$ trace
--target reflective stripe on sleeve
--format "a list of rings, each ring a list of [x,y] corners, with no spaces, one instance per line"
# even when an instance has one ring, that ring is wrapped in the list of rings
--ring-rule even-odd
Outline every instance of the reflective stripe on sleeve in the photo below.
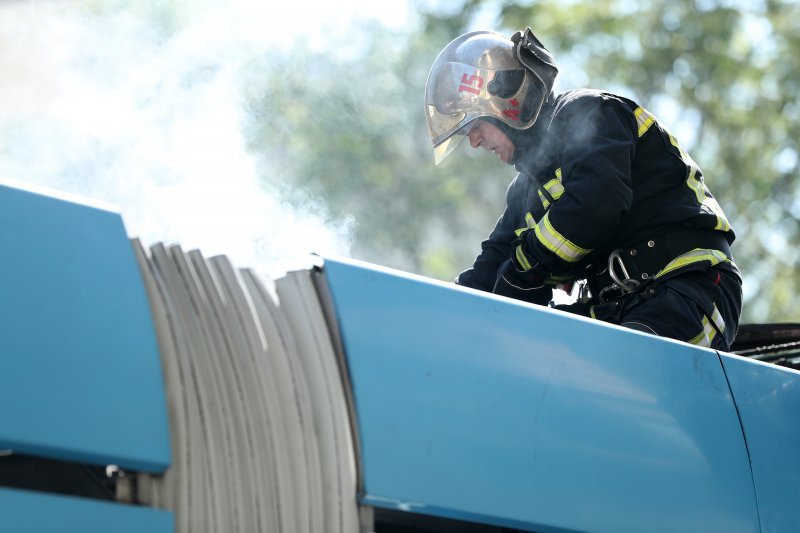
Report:
[[[552,179],[545,184],[544,187],[550,194],[554,200],[558,200],[562,196],[564,192],[564,188],[561,182],[557,179]]]
[[[592,250],[581,248],[567,239],[554,228],[549,219],[550,212],[547,212],[541,221],[535,226],[534,231],[537,238],[544,247],[553,253],[559,258],[566,262],[572,263],[580,260]]]
[[[638,126],[638,136],[641,137],[645,134],[655,121],[655,117],[649,112],[645,109],[639,106],[634,112],[635,116]]]
[[[704,347],[710,347],[713,340],[717,333],[717,331],[711,324],[709,320],[706,316],[703,316],[702,322],[703,330],[695,337],[689,340],[688,343]]]
[[[522,245],[518,245],[515,250],[515,254],[518,262],[525,272],[529,270],[533,267],[532,266],[524,252]]]
[[[532,214],[529,211],[525,216],[526,223],[526,227],[515,229],[515,233],[518,237],[524,232],[534,227],[536,222]]]
[[[723,318],[715,303],[714,303],[714,309],[711,318],[712,322],[720,333],[724,333],[725,329],[725,323]]]
[[[550,204],[549,200],[548,200],[544,194],[541,190],[537,190],[538,195],[542,204],[544,209],[547,209]]]
[[[714,229],[726,232],[731,229],[730,224],[718,203],[710,194],[701,177],[697,175],[699,168],[695,162],[691,157],[679,144],[676,138],[670,134],[670,141],[673,146],[679,150],[680,155],[689,169],[686,184],[693,192],[699,204],[716,216],[717,222]]]
[[[555,177],[543,185],[543,187],[554,201],[558,200],[564,194],[564,188],[562,182],[562,171],[560,167],[555,172]],[[544,209],[547,209],[550,204],[550,201],[540,188],[537,192]]]
[[[712,342],[717,333],[723,334],[725,330],[725,324],[721,314],[715,303],[713,309],[710,321],[708,316],[704,315],[702,319],[703,331],[689,341],[689,343],[710,348]]]

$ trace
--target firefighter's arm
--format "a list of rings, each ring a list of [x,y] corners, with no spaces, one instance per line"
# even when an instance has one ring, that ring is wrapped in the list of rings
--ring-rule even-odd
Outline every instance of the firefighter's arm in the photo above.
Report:
[[[552,287],[543,287],[541,283],[532,284],[525,280],[524,274],[518,272],[508,257],[512,249],[511,239],[516,237],[512,230],[509,235],[505,230],[506,214],[499,221],[491,235],[482,244],[482,252],[476,259],[473,267],[461,273],[456,279],[457,284],[540,305],[547,305],[552,297]]]
[[[503,238],[503,217],[501,217],[491,234],[481,244],[481,251],[470,268],[460,273],[455,280],[456,284],[492,293],[499,266],[508,256],[510,248],[510,238]]]
[[[472,267],[460,273],[455,280],[457,284],[488,292],[493,292],[498,274],[498,270],[503,262],[508,259],[511,249],[511,243],[516,238],[511,214],[519,201],[517,187],[518,177],[509,186],[506,193],[506,207],[491,233],[481,244],[481,252],[476,258]]]
[[[631,166],[635,153],[637,130],[634,115],[618,100],[603,100],[578,120],[568,121],[567,133],[570,137],[559,156],[562,166],[563,195],[552,205],[543,218],[516,243],[511,257],[521,271],[540,276],[546,280],[573,272],[575,266],[594,250],[603,246],[617,228],[621,218],[632,204]]]

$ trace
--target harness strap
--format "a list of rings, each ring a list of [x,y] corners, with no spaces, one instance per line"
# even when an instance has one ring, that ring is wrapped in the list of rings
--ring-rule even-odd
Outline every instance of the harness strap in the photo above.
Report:
[[[649,238],[633,246],[614,250],[587,268],[587,279],[593,295],[598,297],[603,291],[607,292],[611,286],[623,293],[632,292],[635,288],[673,271],[665,272],[666,267],[678,258],[697,250],[709,250],[715,252],[712,258],[707,254],[697,254],[696,258],[689,257],[678,266],[682,267],[700,261],[713,259],[712,263],[717,264],[722,260],[731,258],[730,247],[724,233],[714,230],[681,228],[671,232]]]

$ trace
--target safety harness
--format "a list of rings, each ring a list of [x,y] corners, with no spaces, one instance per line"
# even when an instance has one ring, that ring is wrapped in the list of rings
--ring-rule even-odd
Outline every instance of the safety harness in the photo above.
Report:
[[[633,246],[613,250],[587,267],[587,281],[592,298],[591,316],[603,320],[612,321],[637,302],[654,295],[653,286],[678,271],[701,262],[713,266],[730,260],[731,254],[728,242],[724,234],[718,231],[693,228],[681,228],[666,234],[652,237]]]

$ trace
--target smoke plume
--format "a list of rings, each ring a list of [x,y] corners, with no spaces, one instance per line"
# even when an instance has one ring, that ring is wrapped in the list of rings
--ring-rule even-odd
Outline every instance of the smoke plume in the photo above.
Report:
[[[291,12],[265,8],[261,2],[175,2],[15,2],[0,4],[0,147],[0,175],[89,197],[119,206],[129,234],[147,244],[157,241],[179,241],[185,249],[200,247],[207,256],[223,252],[242,265],[279,271],[311,253],[348,255],[355,222],[350,218],[331,219],[322,200],[309,197],[302,209],[288,204],[278,190],[266,188],[243,141],[240,93],[244,67],[252,57],[283,50],[291,40]]]

